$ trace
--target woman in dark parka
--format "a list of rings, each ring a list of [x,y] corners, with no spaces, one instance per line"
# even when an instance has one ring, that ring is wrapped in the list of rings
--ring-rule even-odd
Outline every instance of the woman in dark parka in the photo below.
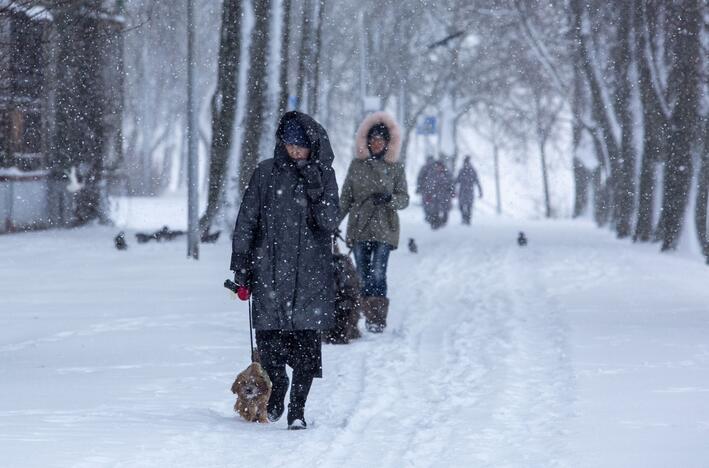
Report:
[[[270,421],[277,421],[284,411],[284,401],[289,383],[285,368],[286,364],[294,369],[288,413],[288,429],[305,429],[304,406],[314,377],[321,377],[321,346],[320,331],[334,328],[335,298],[331,236],[339,221],[338,189],[332,164],[334,155],[325,129],[312,118],[299,112],[288,112],[282,117],[276,134],[277,140],[273,158],[261,162],[255,170],[243,197],[234,230],[231,268],[235,273],[235,281],[246,294],[253,293],[253,322],[261,362],[273,384],[268,411]]]

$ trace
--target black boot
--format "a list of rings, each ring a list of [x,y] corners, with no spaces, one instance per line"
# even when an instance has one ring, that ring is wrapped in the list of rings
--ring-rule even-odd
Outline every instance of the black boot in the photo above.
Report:
[[[272,381],[272,391],[268,402],[267,409],[268,421],[273,422],[278,421],[284,412],[285,403],[284,402],[288,387],[289,381],[284,367],[281,369],[267,371]]]
[[[312,372],[306,372],[299,370],[294,370],[293,377],[293,383],[291,389],[287,420],[288,424],[288,429],[293,430],[307,429],[307,424],[304,417],[304,408],[312,383],[314,377]]]

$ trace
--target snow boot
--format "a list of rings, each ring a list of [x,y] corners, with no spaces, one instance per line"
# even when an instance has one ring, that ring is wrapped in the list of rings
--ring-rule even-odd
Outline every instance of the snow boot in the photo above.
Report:
[[[292,421],[294,422],[289,423],[288,428],[288,430],[302,430],[307,429],[307,423],[302,419],[296,419]]]
[[[304,416],[304,408],[314,377],[313,372],[305,372],[301,370],[294,370],[293,381],[290,394],[290,402],[288,406],[288,414],[287,419],[288,425],[288,429],[293,430],[299,430],[308,428]]]
[[[267,417],[270,422],[277,422],[283,414],[285,404],[284,402],[288,387],[289,381],[284,367],[282,373],[272,371],[274,375],[271,376],[272,384],[272,390],[267,407]]]
[[[359,304],[360,310],[360,315],[364,317],[365,321],[366,328],[369,332],[372,323],[373,313],[372,314],[373,306],[371,301],[372,297],[370,296],[362,296]]]
[[[365,314],[367,330],[373,333],[382,333],[386,327],[389,304],[389,299],[385,297],[370,296],[365,298]]]

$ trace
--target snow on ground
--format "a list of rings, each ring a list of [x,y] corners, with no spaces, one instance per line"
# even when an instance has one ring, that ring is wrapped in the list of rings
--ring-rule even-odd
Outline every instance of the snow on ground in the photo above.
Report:
[[[287,432],[284,420],[268,425],[247,424],[236,417],[229,388],[235,374],[248,364],[248,320],[245,304],[231,299],[220,286],[228,274],[229,242],[203,246],[200,262],[187,261],[184,243],[137,245],[129,233],[130,250],[118,253],[111,243],[116,230],[102,227],[0,236],[0,445],[3,467],[222,467],[233,466],[520,467],[709,467],[709,270],[698,261],[657,254],[655,247],[631,246],[584,222],[517,221],[485,215],[470,228],[459,226],[457,213],[447,228],[433,233],[422,224],[418,206],[404,212],[402,239],[416,237],[419,255],[401,249],[392,254],[389,278],[392,303],[389,329],[381,336],[368,335],[349,346],[324,346],[324,378],[315,382],[305,413],[312,427],[302,432]],[[527,232],[531,245],[521,250],[514,241],[519,228]],[[157,215],[144,217],[147,224],[179,226]]]

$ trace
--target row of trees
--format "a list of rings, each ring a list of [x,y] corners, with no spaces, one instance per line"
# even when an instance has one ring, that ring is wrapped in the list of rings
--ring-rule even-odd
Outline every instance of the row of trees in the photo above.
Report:
[[[543,152],[550,140],[558,139],[559,96],[548,91],[541,67],[524,38],[519,37],[520,16],[493,2],[472,4],[463,0],[447,0],[429,4],[416,0],[365,0],[355,3],[343,0],[317,0],[223,1],[218,12],[213,1],[197,0],[198,14],[197,34],[201,60],[198,69],[201,95],[200,149],[208,162],[208,205],[200,223],[203,231],[219,220],[233,218],[238,198],[258,160],[269,155],[277,118],[286,109],[296,107],[317,117],[328,129],[336,146],[350,141],[362,112],[362,96],[378,96],[383,107],[396,111],[404,132],[402,162],[417,165],[408,152],[418,121],[423,114],[439,114],[443,133],[441,150],[452,168],[458,158],[458,129],[465,123],[482,127],[493,121],[496,142],[526,142],[539,138]],[[173,186],[184,156],[184,22],[185,11],[164,0],[128,0],[129,24],[126,35],[126,159],[133,193],[157,193],[169,178]],[[218,21],[222,22],[218,36],[210,33]],[[349,153],[350,147],[336,147],[337,153]],[[551,203],[547,195],[546,212],[551,215]],[[552,112],[547,112],[546,104],[553,101]]]
[[[589,137],[599,167],[594,172],[583,163],[581,156],[575,159],[577,194],[576,214],[582,213],[586,206],[585,188],[589,183],[593,186],[595,218],[599,225],[610,226],[620,238],[630,237],[639,242],[660,241],[664,251],[677,248],[683,228],[690,228],[692,217],[700,245],[709,260],[709,239],[707,235],[707,164],[709,153],[707,134],[707,29],[707,4],[700,0],[680,0],[670,1],[634,0],[612,6],[604,2],[589,3],[571,0],[568,8],[573,82],[572,114],[574,119],[574,142],[576,150],[580,151],[582,138]]]
[[[212,142],[210,164],[209,204],[200,224],[205,231],[245,186],[258,160],[268,154],[276,119],[288,106],[288,96],[299,109],[314,115],[335,135],[347,136],[332,141],[349,141],[362,112],[362,98],[366,95],[378,96],[383,108],[395,109],[403,130],[402,161],[407,162],[409,143],[420,117],[425,113],[440,111],[443,130],[447,133],[441,149],[451,166],[455,165],[458,152],[456,132],[463,117],[475,109],[495,107],[494,115],[513,115],[510,125],[528,110],[515,105],[497,106],[500,96],[510,95],[520,80],[499,79],[510,66],[500,67],[514,53],[515,41],[508,42],[503,50],[482,40],[494,30],[466,0],[448,0],[429,5],[417,0],[364,0],[355,4],[342,0],[280,0],[241,2],[225,0],[223,4],[217,84],[212,103]],[[227,174],[237,173],[234,161],[228,161],[238,154],[238,182],[230,182]],[[528,59],[523,65],[537,69],[539,65]],[[506,24],[507,34],[512,35],[516,24]],[[248,56],[248,63],[239,63],[243,55]],[[242,132],[232,132],[235,125]]]
[[[709,4],[701,0],[633,0],[616,4],[602,1],[560,0],[541,3],[503,0],[476,2],[449,2],[438,16],[450,32],[464,31],[463,37],[476,38],[473,43],[461,41],[453,48],[447,85],[435,104],[454,111],[455,117],[474,113],[477,129],[493,129],[494,141],[512,141],[516,145],[533,138],[540,159],[546,216],[553,215],[549,192],[547,144],[571,136],[575,190],[575,216],[591,213],[598,224],[612,229],[619,238],[630,238],[639,242],[660,241],[662,251],[677,249],[683,231],[696,238],[709,259],[709,238],[707,234],[708,162],[709,158],[707,117],[708,109]]]
[[[211,25],[221,13],[221,30],[217,38],[201,27],[205,52],[214,51],[215,62],[205,63],[202,115],[209,117],[202,133],[209,166],[208,205],[200,223],[203,231],[219,220],[233,218],[237,200],[258,160],[269,155],[277,118],[292,106],[315,115],[334,136],[333,143],[348,142],[361,115],[363,95],[379,96],[383,107],[395,110],[404,130],[403,161],[408,162],[411,137],[422,114],[438,113],[443,135],[441,149],[452,167],[457,161],[460,126],[469,125],[492,144],[497,169],[502,156],[538,157],[541,195],[545,216],[555,216],[552,167],[562,152],[568,171],[574,171],[575,192],[574,215],[591,214],[598,224],[637,241],[661,241],[663,251],[677,248],[683,226],[690,220],[705,252],[709,253],[706,231],[707,181],[707,6],[704,0],[631,0],[617,4],[596,0],[551,0],[543,3],[518,0],[442,0],[434,3],[417,0],[269,0],[249,1],[223,0],[220,12],[203,13]],[[176,96],[157,105],[180,101]],[[134,7],[145,0],[128,0]]]

